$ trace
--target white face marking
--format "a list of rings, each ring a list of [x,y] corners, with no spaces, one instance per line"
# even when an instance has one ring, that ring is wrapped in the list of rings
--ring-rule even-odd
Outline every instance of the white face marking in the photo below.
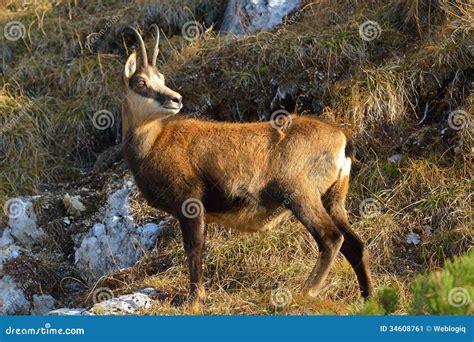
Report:
[[[154,117],[158,118],[170,115],[177,114],[179,111],[179,109],[171,109],[163,108],[158,102],[153,99],[141,96],[133,91],[128,91],[126,98],[128,104],[132,111],[138,115],[138,118],[144,119],[147,118]]]
[[[149,79],[150,82],[152,87],[155,91],[159,90],[160,87],[164,86],[164,82],[160,77],[155,74],[152,74]]]

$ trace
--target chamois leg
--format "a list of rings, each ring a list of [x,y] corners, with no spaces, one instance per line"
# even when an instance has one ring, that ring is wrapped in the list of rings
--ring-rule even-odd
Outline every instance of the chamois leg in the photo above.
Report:
[[[344,242],[341,248],[341,252],[351,265],[357,277],[361,293],[364,299],[368,299],[372,294],[373,290],[372,279],[369,264],[369,256],[368,251],[364,244],[356,234],[350,227],[344,207],[340,208],[333,208],[330,215],[344,236]]]
[[[295,216],[308,230],[315,240],[319,247],[320,255],[313,269],[304,285],[304,292],[311,296],[315,296],[323,284],[327,276],[337,254],[343,242],[343,236],[326,211],[322,203],[321,198],[319,193],[314,194],[299,194],[296,199],[291,202],[288,206]]]
[[[179,220],[183,238],[184,247],[188,262],[190,281],[190,308],[193,313],[198,313],[200,309],[200,300],[205,298],[205,292],[202,283],[202,254],[204,242],[204,224],[203,215],[192,218],[180,217]]]
[[[349,184],[349,177],[347,176],[335,183],[324,197],[324,203],[330,216],[344,237],[344,241],[341,247],[341,252],[351,265],[357,277],[362,296],[367,299],[371,296],[373,289],[371,274],[369,264],[369,256],[368,251],[364,244],[361,240],[351,228],[345,207],[345,201]]]

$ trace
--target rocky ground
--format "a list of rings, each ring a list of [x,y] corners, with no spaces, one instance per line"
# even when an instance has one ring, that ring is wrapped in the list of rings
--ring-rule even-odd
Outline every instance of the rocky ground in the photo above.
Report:
[[[81,296],[92,296],[92,302],[98,304],[99,300],[113,299],[113,292],[100,287],[90,292],[100,278],[131,267],[148,251],[154,247],[164,228],[173,220],[170,216],[156,215],[139,222],[131,213],[131,199],[138,196],[133,179],[124,172],[120,173],[109,170],[109,174],[101,176],[107,181],[101,184],[95,175],[86,177],[80,182],[69,184],[29,197],[18,197],[10,199],[7,225],[3,229],[0,245],[0,265],[2,272],[0,296],[4,301],[4,314],[45,314],[57,307],[83,304],[90,300]],[[145,294],[139,293],[122,299],[137,301],[137,308],[146,305]],[[59,246],[50,245],[59,241],[64,242]],[[113,303],[122,300],[119,296]],[[124,306],[123,310],[134,311]],[[155,294],[155,290],[146,294]],[[56,294],[55,299],[50,294]],[[58,290],[61,294],[58,298]]]

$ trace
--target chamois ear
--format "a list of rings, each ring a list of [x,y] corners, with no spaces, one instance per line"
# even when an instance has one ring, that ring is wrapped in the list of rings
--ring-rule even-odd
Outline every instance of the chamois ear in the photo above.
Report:
[[[129,80],[133,75],[137,69],[137,55],[135,51],[128,57],[128,58],[125,64],[124,71],[124,76],[125,80]]]

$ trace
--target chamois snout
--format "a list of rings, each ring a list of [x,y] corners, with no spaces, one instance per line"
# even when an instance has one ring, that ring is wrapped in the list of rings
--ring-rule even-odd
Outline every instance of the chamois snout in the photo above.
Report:
[[[161,93],[158,94],[156,100],[166,109],[176,110],[180,110],[182,107],[182,96],[178,93],[168,88],[167,87],[168,91],[167,92]]]

